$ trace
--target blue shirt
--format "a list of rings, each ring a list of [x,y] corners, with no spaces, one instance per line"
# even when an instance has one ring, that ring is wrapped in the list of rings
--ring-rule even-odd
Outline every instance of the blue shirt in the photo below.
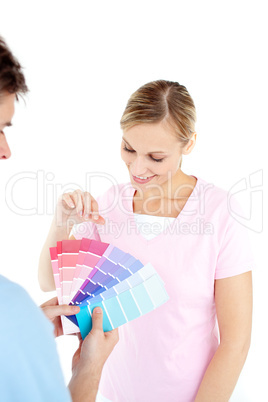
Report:
[[[0,316],[1,320],[0,341],[0,400],[3,402],[24,402],[46,402],[71,401],[70,393],[64,382],[53,334],[53,326],[45,316],[43,312],[38,308],[23,288],[0,275]]]

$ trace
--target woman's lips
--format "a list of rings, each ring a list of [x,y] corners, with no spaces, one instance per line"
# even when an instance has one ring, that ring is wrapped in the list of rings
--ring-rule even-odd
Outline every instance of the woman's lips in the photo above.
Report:
[[[132,176],[134,181],[140,184],[148,183],[152,178],[156,176],[157,175],[154,175],[150,177],[147,179],[140,179],[133,175]]]

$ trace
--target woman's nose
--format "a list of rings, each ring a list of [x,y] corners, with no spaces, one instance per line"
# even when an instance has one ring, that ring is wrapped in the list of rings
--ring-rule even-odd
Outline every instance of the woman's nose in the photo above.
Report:
[[[5,137],[5,135],[1,134],[0,135],[0,159],[6,159],[10,158],[11,154],[11,152],[9,146]]]
[[[131,171],[133,175],[136,175],[141,176],[147,173],[147,167],[146,162],[143,157],[138,157],[138,155],[132,163],[132,167]]]

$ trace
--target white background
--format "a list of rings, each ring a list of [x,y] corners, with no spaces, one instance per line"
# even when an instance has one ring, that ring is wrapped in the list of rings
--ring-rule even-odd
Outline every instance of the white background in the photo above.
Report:
[[[267,195],[267,70],[267,19],[264,1],[137,1],[133,2],[121,1],[19,1],[0,1],[0,32],[23,66],[30,91],[25,104],[22,100],[17,104],[13,125],[6,133],[12,152],[11,160],[1,161],[0,199],[1,215],[1,273],[24,286],[38,304],[54,296],[53,292],[46,294],[39,289],[37,275],[39,255],[50,225],[57,197],[63,192],[80,187],[92,193],[94,197],[105,191],[111,184],[108,180],[86,179],[97,172],[107,172],[119,182],[129,181],[128,173],[120,157],[121,132],[119,122],[129,96],[143,84],[156,79],[177,81],[186,86],[194,100],[197,111],[197,143],[191,154],[183,158],[182,171],[200,177],[228,191],[241,190],[237,197],[245,212],[243,223],[248,227],[256,262],[254,273],[254,317],[251,349],[231,401],[248,402],[268,400],[266,368],[268,355],[267,344],[267,241],[267,217],[263,209]],[[71,357],[77,346],[76,337],[67,336],[56,339],[66,381],[70,378]]]

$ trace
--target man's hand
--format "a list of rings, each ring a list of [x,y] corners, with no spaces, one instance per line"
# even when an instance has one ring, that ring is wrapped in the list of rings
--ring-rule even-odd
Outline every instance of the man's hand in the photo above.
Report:
[[[55,297],[42,304],[40,307],[46,316],[52,323],[54,326],[54,336],[57,337],[63,335],[63,332],[61,320],[60,316],[63,315],[67,316],[74,315],[80,312],[80,308],[77,306],[64,305],[60,305],[59,306],[57,297]]]
[[[118,328],[108,332],[103,332],[103,313],[101,307],[97,307],[93,310],[92,319],[92,330],[83,341],[80,333],[78,336],[80,342],[79,347],[73,356],[72,367],[73,372],[78,368],[76,367],[83,368],[94,367],[94,371],[98,374],[101,374],[102,369],[105,362],[119,339]]]
[[[79,393],[80,400],[95,401],[103,366],[119,339],[118,329],[115,329],[109,332],[103,332],[103,313],[101,307],[97,307],[93,310],[92,319],[92,330],[83,341],[80,333],[78,336],[80,340],[79,348],[78,348],[73,357],[72,364],[72,370],[73,374],[69,386],[70,391],[74,401]]]

